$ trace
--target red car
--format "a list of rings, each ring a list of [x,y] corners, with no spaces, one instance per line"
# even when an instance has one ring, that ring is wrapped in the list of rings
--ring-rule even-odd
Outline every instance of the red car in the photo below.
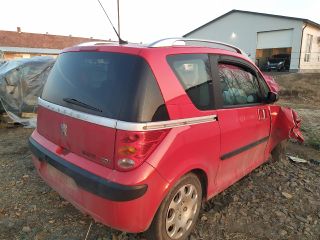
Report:
[[[166,39],[147,46],[126,44],[122,45],[95,43],[68,48],[61,53],[48,78],[39,102],[37,128],[30,137],[29,144],[32,151],[34,164],[40,175],[51,187],[80,210],[90,215],[97,221],[116,229],[128,232],[142,232],[147,230],[148,239],[185,239],[194,228],[203,201],[210,199],[268,160],[272,152],[276,151],[280,143],[290,137],[302,140],[296,114],[290,109],[282,108],[274,104],[278,95],[271,91],[262,74],[240,49],[224,43],[187,39]]]

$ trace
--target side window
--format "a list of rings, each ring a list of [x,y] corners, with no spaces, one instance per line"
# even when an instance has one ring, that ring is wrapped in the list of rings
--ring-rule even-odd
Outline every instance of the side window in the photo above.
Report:
[[[167,61],[177,77],[184,88],[187,94],[193,103],[198,109],[202,110],[206,110],[213,109],[213,97],[212,80],[211,76],[209,59],[208,55],[204,54],[181,54],[177,55],[172,55],[167,57]]]
[[[262,96],[260,91],[257,77],[247,70],[243,68],[234,65],[228,64],[219,64],[218,67],[221,86],[221,93],[223,97],[223,102],[224,106],[238,105],[242,105],[258,103],[262,102]]]

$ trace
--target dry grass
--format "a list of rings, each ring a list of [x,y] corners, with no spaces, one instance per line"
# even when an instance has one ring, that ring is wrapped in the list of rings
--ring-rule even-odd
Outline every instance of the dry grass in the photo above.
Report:
[[[292,74],[287,74],[275,76],[273,77],[280,86],[280,96],[285,100],[289,100],[290,102],[307,104],[306,105],[307,108],[320,108],[320,73],[290,73]]]

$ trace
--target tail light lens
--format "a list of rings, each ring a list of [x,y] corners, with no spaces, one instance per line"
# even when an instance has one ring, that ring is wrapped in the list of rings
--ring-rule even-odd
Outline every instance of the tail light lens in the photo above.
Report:
[[[162,141],[169,131],[169,128],[164,130],[159,130],[142,132],[132,131],[128,131],[118,130],[116,135],[115,162],[115,169],[121,171],[128,171],[140,166]]]

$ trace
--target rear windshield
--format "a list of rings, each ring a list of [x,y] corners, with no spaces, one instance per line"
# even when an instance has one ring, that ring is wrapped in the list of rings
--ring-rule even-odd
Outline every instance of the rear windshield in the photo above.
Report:
[[[144,59],[138,56],[126,54],[102,52],[68,52],[60,54],[49,76],[44,88],[42,95],[43,99],[56,104],[84,112],[119,120],[133,122],[143,122],[168,120],[168,114],[163,99],[156,81],[150,68]]]

